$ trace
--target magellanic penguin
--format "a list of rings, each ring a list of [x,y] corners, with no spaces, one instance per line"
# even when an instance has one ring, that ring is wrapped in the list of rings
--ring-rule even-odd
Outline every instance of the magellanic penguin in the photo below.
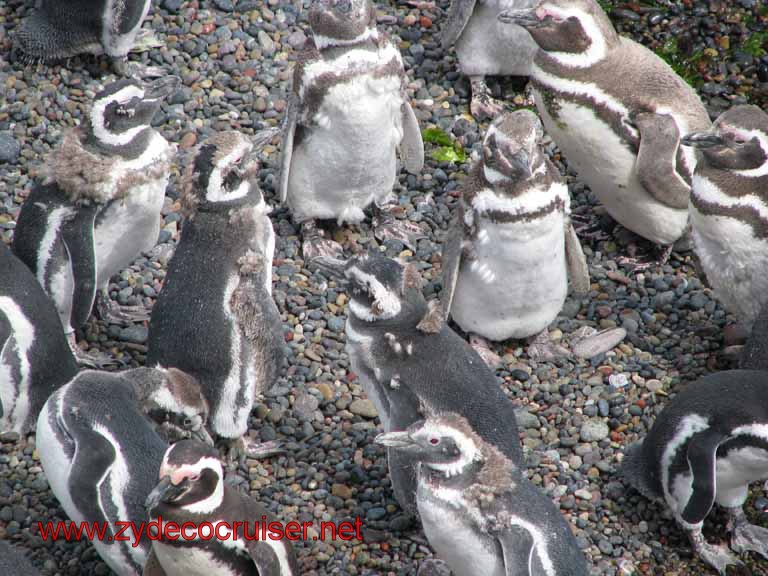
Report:
[[[65,59],[80,54],[105,54],[109,57],[116,72],[126,76],[137,74],[145,76],[162,74],[162,70],[154,67],[144,67],[128,63],[127,57],[140,32],[142,24],[150,9],[151,0],[68,0],[64,2],[57,0],[36,0],[34,12],[22,21],[15,38],[17,46],[27,59],[46,62]]]
[[[730,108],[718,118],[710,130],[688,134],[682,140],[683,144],[698,148],[701,152],[693,179],[690,208],[694,250],[717,297],[728,311],[734,313],[748,331],[760,312],[768,303],[768,115],[755,105]]]
[[[768,384],[768,373],[762,371],[734,370],[711,374],[686,387],[663,410],[642,443],[630,446],[622,463],[622,475],[646,497],[665,501],[681,527],[687,531],[697,555],[724,575],[728,565],[741,563],[725,547],[710,545],[703,538],[701,529],[704,521],[715,503],[725,508],[730,518],[731,548],[737,552],[752,551],[768,558],[768,529],[749,525],[742,508],[747,498],[749,483],[768,479],[768,402],[765,391]]]
[[[33,430],[41,408],[51,393],[74,377],[78,369],[75,359],[62,332],[58,315],[52,303],[28,268],[12,254],[8,248],[0,242],[0,432],[13,431],[23,434]]]
[[[742,347],[739,367],[743,369],[768,371],[768,306],[764,306],[762,311],[753,324],[751,332],[746,344]]]
[[[349,285],[350,297],[346,327],[346,348],[352,369],[358,376],[367,396],[375,403],[384,431],[403,430],[418,420],[436,413],[453,412],[463,415],[482,438],[496,446],[513,462],[522,463],[522,453],[513,405],[502,390],[495,376],[475,351],[444,322],[431,327],[432,316],[421,290],[421,278],[413,265],[405,266],[378,253],[366,253],[344,262],[321,258],[316,261],[325,271],[345,278]],[[403,510],[408,513],[415,512],[416,463],[405,453],[389,452],[389,464],[394,492]]]
[[[96,300],[103,320],[122,324],[148,319],[148,311],[120,307],[110,301],[107,292],[110,278],[156,244],[160,229],[162,205],[176,146],[168,143],[150,124],[163,99],[175,92],[180,83],[179,77],[169,76],[145,85],[132,79],[114,82],[97,94],[85,124],[66,135],[56,151],[48,158],[47,179],[35,186],[22,207],[14,233],[12,250],[35,274],[38,280],[55,304],[66,332],[74,343],[74,330],[86,322]]]
[[[499,359],[481,338],[498,341],[544,334],[528,353],[538,357],[551,355],[547,329],[559,313],[566,299],[569,276],[577,293],[586,294],[589,289],[589,275],[586,261],[570,219],[570,199],[567,187],[557,169],[547,158],[540,145],[543,132],[540,121],[533,112],[521,110],[498,117],[489,128],[483,142],[483,154],[464,183],[457,221],[453,224],[443,250],[444,290],[443,304],[463,330],[477,336],[473,344],[484,359],[492,364]]]
[[[28,550],[21,551],[13,546],[6,540],[0,540],[0,574],[7,576],[40,576],[40,572],[32,565],[28,559],[30,554]]]
[[[279,185],[280,199],[288,204],[296,221],[302,224],[304,258],[309,260],[318,255],[337,256],[342,247],[323,236],[324,232],[316,227],[314,219],[336,219],[339,225],[345,222],[358,223],[364,219],[363,210],[373,202],[378,208],[376,235],[396,238],[412,244],[419,231],[417,226],[395,220],[392,189],[397,177],[397,149],[409,173],[421,172],[424,159],[423,143],[417,119],[406,96],[406,79],[401,55],[396,47],[376,29],[375,7],[371,0],[318,0],[311,5],[308,17],[314,38],[296,64],[292,90],[283,130],[281,170]]]
[[[537,107],[547,131],[586,184],[590,187],[612,217],[629,230],[662,246],[669,247],[684,234],[688,220],[688,205],[691,181],[696,162],[695,155],[690,148],[680,147],[680,137],[689,132],[707,129],[710,125],[708,114],[696,92],[660,58],[638,43],[618,35],[606,14],[594,0],[542,0],[531,9],[507,11],[498,16],[502,21],[526,27],[539,47],[532,68],[532,85]]]
[[[429,417],[412,425],[405,431],[395,431],[379,435],[375,442],[414,458],[419,464],[416,499],[425,534],[437,554],[448,563],[454,576],[505,576],[511,574],[525,576],[587,576],[589,572],[567,520],[561,515],[551,499],[531,484],[517,463],[512,461],[496,446],[480,437],[464,417],[454,413]]]
[[[145,501],[151,520],[162,519],[163,524],[173,522],[180,526],[191,523],[182,538],[155,540],[143,576],[299,576],[298,565],[290,539],[260,538],[262,525],[279,521],[264,506],[226,484],[217,452],[199,442],[184,440],[170,447],[163,458],[159,473],[159,481]]]
[[[232,456],[243,456],[254,448],[246,437],[249,416],[256,398],[275,384],[283,362],[283,331],[279,312],[272,298],[272,263],[275,246],[275,234],[268,215],[271,209],[266,204],[258,185],[259,160],[256,155],[277,132],[265,130],[252,139],[236,131],[217,133],[197,148],[183,178],[181,199],[184,217],[180,240],[169,265],[163,288],[154,306],[149,328],[147,365],[157,364],[179,368],[198,379],[211,408],[210,428],[215,435],[231,442]]]
[[[37,423],[36,443],[42,466],[53,493],[70,519],[75,522],[108,523],[106,536],[91,541],[101,557],[119,576],[140,575],[149,551],[149,540],[143,535],[137,546],[134,531],[121,532],[120,522],[134,522],[137,527],[148,520],[144,502],[155,484],[167,443],[158,433],[170,440],[191,436],[213,444],[205,426],[209,410],[198,383],[188,375],[176,369],[140,368],[116,373],[86,370],[52,395],[44,405]],[[127,540],[114,539],[119,535]]]
[[[503,111],[503,105],[493,100],[484,78],[489,75],[512,76],[529,76],[532,62],[538,47],[526,30],[519,26],[509,26],[498,21],[498,14],[503,11],[528,8],[535,5],[536,0],[451,0],[447,20],[442,24],[441,40],[444,50],[454,44],[461,72],[470,79],[472,93],[470,107],[472,115],[479,118],[485,116],[493,118]]]

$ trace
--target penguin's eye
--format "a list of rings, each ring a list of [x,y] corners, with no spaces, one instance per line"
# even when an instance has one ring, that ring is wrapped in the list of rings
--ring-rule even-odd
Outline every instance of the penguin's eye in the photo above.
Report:
[[[190,427],[192,424],[192,420],[189,418],[185,418],[183,422],[184,427]]]
[[[440,444],[440,439],[436,437],[433,437],[429,439],[429,443],[434,446],[436,446]]]

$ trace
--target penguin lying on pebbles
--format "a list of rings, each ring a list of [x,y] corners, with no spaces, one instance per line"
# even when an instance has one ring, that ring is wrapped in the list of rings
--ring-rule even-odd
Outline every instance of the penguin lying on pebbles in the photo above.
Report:
[[[447,17],[442,26],[441,39],[442,47],[446,49],[455,44],[460,70],[470,79],[471,93],[470,111],[474,117],[479,118],[486,116],[492,118],[503,112],[503,105],[492,98],[484,77],[489,75],[520,76],[529,76],[532,62],[538,47],[528,32],[522,27],[503,24],[498,19],[498,14],[505,10],[530,8],[538,0],[452,0]]]
[[[185,219],[178,245],[169,264],[163,288],[154,306],[149,328],[147,365],[173,366],[193,375],[200,383],[211,408],[210,428],[213,433],[229,442],[233,459],[248,454],[258,458],[267,447],[256,445],[246,437],[250,412],[257,397],[275,384],[283,362],[283,331],[279,312],[272,298],[272,263],[275,246],[275,234],[268,216],[270,211],[258,186],[259,163],[257,154],[277,131],[266,130],[251,139],[236,131],[218,133],[202,143],[196,150],[183,178],[181,202]]]
[[[164,455],[159,473],[160,480],[146,499],[146,506],[152,521],[162,517],[163,522],[176,522],[180,527],[186,522],[194,522],[199,528],[189,530],[194,539],[155,540],[143,576],[299,576],[298,566],[291,542],[287,539],[253,538],[262,523],[279,522],[265,507],[225,483],[223,470],[216,451],[198,442],[186,440],[172,445]],[[209,538],[204,524],[216,527],[215,538]],[[229,530],[219,528],[218,522],[226,522]],[[219,539],[220,533],[227,533],[227,539]]]
[[[689,385],[668,403],[643,441],[629,447],[622,463],[622,473],[628,482],[648,498],[665,500],[679,524],[688,534],[696,554],[725,576],[727,566],[742,564],[726,547],[707,544],[702,534],[702,524],[715,503],[725,508],[730,518],[731,548],[738,553],[752,551],[768,558],[768,529],[749,524],[743,510],[750,483],[768,479],[768,402],[766,392],[768,373],[762,371],[732,370],[709,375]]]
[[[416,497],[419,513],[427,538],[437,554],[446,561],[455,576],[588,576],[585,560],[568,523],[550,499],[529,482],[522,469],[493,444],[482,439],[473,429],[466,418],[456,414],[445,414],[415,423],[405,431],[394,431],[379,435],[375,441],[393,450],[409,455],[419,463]]]
[[[718,118],[710,130],[688,134],[681,140],[684,145],[695,147],[701,151],[693,180],[690,211],[695,252],[715,294],[727,310],[735,314],[746,329],[750,329],[760,311],[768,304],[768,115],[755,105],[730,108]]]
[[[96,95],[88,117],[82,126],[68,133],[48,161],[46,180],[35,186],[22,207],[14,233],[13,251],[35,274],[38,280],[55,304],[75,352],[81,352],[74,344],[74,330],[86,323],[95,300],[102,320],[112,323],[125,324],[150,319],[144,307],[120,307],[110,301],[107,292],[110,278],[156,244],[160,229],[162,205],[176,147],[165,140],[150,124],[162,101],[175,92],[181,82],[178,77],[168,76],[147,84],[132,80],[122,80],[110,84]]]
[[[0,574],[7,576],[40,576],[40,572],[28,561],[29,553],[28,549],[23,551],[13,546],[6,540],[0,540]]]
[[[75,359],[62,332],[57,312],[35,277],[23,263],[17,259],[5,245],[0,242],[0,432],[14,431],[20,434],[25,434],[33,429],[41,408],[51,393],[74,377],[78,369]]]
[[[16,35],[16,42],[24,57],[31,60],[51,61],[69,58],[79,54],[105,54],[109,57],[116,72],[127,77],[135,75],[146,76],[156,76],[164,74],[161,68],[145,67],[127,61],[127,57],[140,33],[142,24],[150,8],[151,0],[36,0],[34,12],[23,20]]]
[[[121,533],[131,541],[110,540],[120,529],[116,522],[134,522],[136,526],[148,520],[144,502],[154,485],[167,444],[157,431],[172,440],[191,435],[212,445],[205,427],[209,409],[198,383],[188,375],[176,369],[137,369],[114,373],[85,370],[52,395],[44,405],[37,423],[36,444],[44,472],[53,493],[70,519],[75,522],[104,522],[110,524],[107,537],[91,541],[102,559],[120,576],[140,575],[149,550],[149,542],[144,536],[136,547],[133,530]]]
[[[436,413],[449,411],[464,415],[480,437],[493,444],[513,462],[522,463],[522,453],[513,405],[502,390],[495,376],[475,351],[444,322],[436,327],[431,325],[430,310],[422,294],[419,272],[411,265],[405,266],[378,253],[356,256],[345,262],[320,257],[316,262],[324,271],[344,278],[348,282],[350,294],[346,327],[346,348],[353,371],[357,374],[366,394],[376,406],[384,431],[403,430],[418,420]],[[394,492],[403,510],[408,513],[415,512],[415,462],[408,454],[389,451],[389,466]]]
[[[618,34],[607,16],[594,0],[541,0],[529,9],[504,11],[499,16],[501,21],[525,27],[539,46],[532,68],[532,86],[537,106],[546,130],[585,183],[590,187],[612,217],[628,229],[666,248],[663,260],[668,257],[672,246],[686,231],[691,180],[696,162],[692,149],[680,146],[680,137],[689,132],[707,129],[710,125],[709,115],[696,92],[659,57],[643,46]]]
[[[423,166],[424,154],[420,128],[406,95],[406,79],[401,55],[396,47],[376,29],[376,12],[372,0],[319,0],[311,4],[309,19],[314,41],[297,63],[294,73],[293,91],[285,118],[279,191],[280,199],[288,204],[295,220],[302,225],[304,259],[309,260],[319,255],[338,256],[342,248],[336,243],[323,237],[324,232],[316,227],[315,219],[336,219],[338,223],[358,223],[364,219],[363,210],[373,202],[376,206],[376,236],[398,239],[413,245],[417,236],[423,236],[417,225],[395,220],[396,204],[392,189],[397,177],[397,149],[409,173],[418,174]]]

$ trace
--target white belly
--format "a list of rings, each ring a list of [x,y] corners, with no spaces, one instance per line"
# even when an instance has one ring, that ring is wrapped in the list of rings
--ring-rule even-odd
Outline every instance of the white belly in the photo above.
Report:
[[[564,215],[556,211],[545,217],[529,222],[495,224],[484,219],[480,221],[478,239],[474,245],[476,261],[463,261],[457,284],[451,311],[453,318],[462,329],[498,341],[514,338],[524,338],[541,332],[554,320],[561,309],[567,294],[567,275],[564,240]]]
[[[156,555],[165,572],[169,576],[209,576],[213,574],[227,575],[232,573],[228,564],[218,561],[210,551],[192,546],[182,548],[155,541],[152,545]]]
[[[717,487],[716,500],[719,505],[727,507],[742,506],[747,496],[748,485],[753,482],[768,478],[768,451],[755,447],[745,447],[740,449],[729,452],[727,458],[721,458],[717,460],[716,469]]]
[[[655,200],[640,183],[635,172],[636,155],[630,151],[610,126],[598,118],[592,110],[583,106],[557,99],[559,110],[555,120],[547,112],[540,91],[534,90],[535,99],[545,127],[571,164],[577,169],[579,178],[589,186],[613,218],[630,230],[656,243],[667,245],[673,243],[684,233],[688,217],[688,211],[671,208]]]
[[[341,222],[360,222],[364,217],[362,210],[374,201],[381,203],[391,194],[397,171],[396,149],[402,137],[400,79],[391,77],[375,79],[365,75],[331,88],[314,118],[316,125],[308,129],[306,139],[293,151],[288,187],[288,202],[298,221],[314,218],[334,218]]]

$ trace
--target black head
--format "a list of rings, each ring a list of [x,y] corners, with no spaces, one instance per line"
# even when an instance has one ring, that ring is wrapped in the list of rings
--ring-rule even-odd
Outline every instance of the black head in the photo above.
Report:
[[[722,114],[708,131],[697,132],[685,135],[682,140],[682,144],[696,147],[702,151],[703,161],[711,167],[726,170],[758,170],[765,164],[768,157],[768,116],[758,106],[744,105],[732,108]]]
[[[164,456],[160,469],[160,481],[146,499],[146,507],[150,512],[158,506],[180,508],[188,512],[204,514],[213,511],[221,505],[224,495],[223,471],[218,452],[214,448],[193,440],[183,440],[169,447]]]
[[[309,11],[309,21],[313,34],[314,42],[318,49],[355,44],[369,38],[375,37],[375,27],[376,21],[375,8],[371,0],[314,0]]]
[[[515,181],[525,180],[530,177],[535,169],[541,164],[543,157],[540,147],[540,143],[543,136],[543,128],[539,119],[533,112],[526,110],[521,110],[506,114],[496,119],[487,131],[483,144],[483,154],[484,170],[487,178],[491,180],[504,179]]]

